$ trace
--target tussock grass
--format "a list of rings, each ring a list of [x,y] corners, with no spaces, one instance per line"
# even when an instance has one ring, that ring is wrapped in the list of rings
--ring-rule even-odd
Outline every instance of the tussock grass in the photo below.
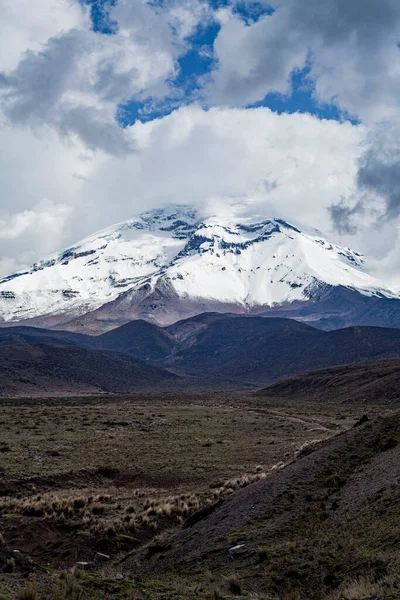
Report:
[[[377,582],[367,577],[360,577],[346,582],[340,586],[338,590],[326,596],[323,600],[359,600],[363,598],[367,598],[377,596],[384,596],[398,591],[398,583],[391,577],[386,577]]]
[[[4,497],[0,499],[0,515],[16,514],[39,519],[44,519],[61,524],[72,520],[80,522],[83,529],[95,535],[102,534],[113,536],[123,533],[132,534],[142,529],[157,532],[163,522],[170,522],[179,525],[203,507],[213,504],[239,489],[252,484],[267,476],[259,465],[253,472],[234,477],[222,482],[219,487],[197,492],[183,492],[171,495],[163,495],[160,490],[146,488],[131,490],[121,490],[117,488],[110,488],[110,493],[96,494],[93,489],[81,490],[78,496],[74,490],[62,490],[58,492],[48,492],[27,497]]]
[[[6,563],[4,567],[4,572],[7,573],[11,573],[15,570],[16,562],[15,564],[15,560],[12,556],[11,558],[7,559]]]
[[[39,598],[37,590],[36,585],[32,583],[28,583],[25,587],[21,589],[18,595],[18,600],[39,600]]]
[[[235,575],[231,575],[227,580],[227,585],[229,592],[235,595],[240,596],[242,593],[242,587],[239,578]]]

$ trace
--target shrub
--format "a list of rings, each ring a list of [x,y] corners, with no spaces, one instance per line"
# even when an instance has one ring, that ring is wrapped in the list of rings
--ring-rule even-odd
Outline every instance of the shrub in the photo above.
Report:
[[[84,497],[82,495],[81,497],[75,498],[73,502],[74,510],[77,511],[85,507],[86,501]]]

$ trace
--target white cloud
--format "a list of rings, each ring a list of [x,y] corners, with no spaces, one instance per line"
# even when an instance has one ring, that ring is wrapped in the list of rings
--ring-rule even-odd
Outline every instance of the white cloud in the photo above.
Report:
[[[332,121],[322,121],[309,115],[278,115],[265,108],[249,110],[239,109],[211,109],[207,111],[193,105],[177,110],[168,117],[143,124],[139,123],[129,129],[138,150],[138,154],[120,159],[109,158],[102,164],[101,173],[94,172],[84,183],[84,195],[103,208],[101,213],[105,221],[98,226],[129,217],[133,212],[169,202],[192,203],[202,208],[217,203],[223,207],[231,203],[242,203],[247,211],[257,211],[267,216],[276,215],[329,229],[330,223],[326,208],[338,198],[349,193],[355,185],[356,159],[361,151],[360,142],[364,133],[364,127]],[[117,199],[117,207],[108,203],[110,198]]]
[[[64,225],[66,220],[71,212],[71,207],[64,204],[56,204],[47,199],[43,199],[31,209],[22,211],[13,215],[7,220],[0,220],[0,240],[15,240],[24,236],[31,235],[48,236],[49,234],[57,240],[64,229]],[[49,243],[48,238],[45,243]],[[50,246],[54,242],[50,241]]]
[[[166,0],[160,5],[142,0],[120,0],[110,10],[110,19],[119,25],[115,35],[102,35],[92,31],[88,11],[78,0],[40,0],[36,4],[26,0],[0,1],[0,144],[5,150],[0,155],[0,244],[2,273],[24,266],[110,223],[129,218],[133,213],[169,202],[192,203],[205,210],[232,210],[259,213],[319,227],[330,234],[329,206],[338,205],[359,226],[356,236],[343,235],[343,241],[379,257],[387,256],[387,270],[394,264],[392,248],[398,248],[396,223],[386,221],[378,231],[373,211],[395,209],[391,216],[397,218],[397,143],[393,125],[398,121],[400,12],[399,0],[271,0],[275,12],[249,25],[228,8],[216,13],[222,27],[213,47],[218,66],[203,91],[208,102],[222,107],[205,110],[199,105],[184,106],[169,116],[122,130],[114,120],[118,105],[132,98],[162,100],[171,92],[171,81],[178,72],[178,59],[191,47],[188,39],[200,24],[210,22],[214,14],[208,3],[197,0]],[[248,110],[231,108],[260,100],[269,92],[289,93],[291,72],[308,64],[317,100],[335,102],[343,110],[359,117],[366,125],[353,126],[299,114],[277,116],[266,109]],[[384,117],[389,124],[372,126]],[[375,177],[386,176],[383,187]]]
[[[23,55],[27,50],[40,51],[42,46],[52,37],[75,28],[90,27],[88,10],[74,0],[40,0],[36,2],[29,0],[0,0],[0,71],[10,72],[16,68]]]
[[[0,195],[7,210],[0,211],[0,220],[5,223],[0,230],[0,248],[4,258],[18,256],[20,267],[105,226],[128,218],[136,212],[171,202],[192,203],[203,209],[224,211],[232,202],[241,205],[243,210],[318,225],[323,229],[329,229],[330,225],[326,208],[340,196],[349,193],[355,181],[356,163],[364,127],[330,121],[321,121],[309,115],[277,115],[264,108],[251,110],[213,109],[206,111],[199,106],[182,107],[167,117],[143,124],[139,122],[127,129],[126,134],[138,149],[136,153],[117,157],[101,152],[88,152],[83,144],[72,144],[58,138],[54,131],[38,137],[29,130],[3,127],[0,131],[0,144],[7,146],[12,137],[14,144],[8,153],[0,156],[0,171],[4,174],[0,186]],[[53,203],[36,206],[42,197],[47,197]]]
[[[205,91],[207,100],[211,103],[239,106],[254,103],[261,100],[270,92],[285,94],[290,93],[290,74],[294,69],[303,67],[307,57],[307,47],[300,42],[298,33],[294,32],[289,35],[285,35],[285,25],[282,21],[279,11],[272,16],[266,15],[254,24],[248,25],[237,15],[233,13],[228,19],[224,10],[221,29],[214,43],[214,49],[217,66]]]
[[[262,16],[257,22],[247,25],[233,12],[228,18],[225,10],[222,26],[214,46],[218,64],[206,91],[208,101],[233,105],[242,105],[260,101],[270,92],[286,93],[290,91],[290,73],[296,68],[310,67],[310,77],[315,86],[315,95],[318,101],[335,103],[343,110],[368,122],[395,114],[398,110],[398,100],[400,92],[400,54],[398,46],[400,39],[400,3],[396,0],[306,0],[274,0],[267,3],[276,9],[273,14]]]
[[[57,204],[47,199],[43,199],[33,207],[11,215],[6,218],[0,219],[0,269],[5,273],[9,272],[11,266],[17,270],[22,267],[33,262],[37,257],[37,249],[40,248],[45,255],[53,251],[55,246],[63,240],[67,230],[66,225],[72,212],[72,207],[61,203]],[[10,245],[15,253],[15,255],[8,256]]]
[[[169,81],[178,71],[177,58],[187,50],[186,38],[193,32],[199,22],[207,18],[210,12],[207,4],[196,0],[184,2],[167,2],[162,10],[144,0],[133,3],[121,0],[110,10],[110,18],[117,23],[116,35],[103,35],[92,30],[88,17],[77,0],[64,0],[63,11],[52,6],[42,6],[51,13],[42,28],[36,27],[36,20],[23,15],[24,0],[16,0],[17,14],[7,9],[3,25],[7,39],[14,33],[19,41],[12,60],[5,65],[0,65],[0,106],[9,122],[34,127],[52,127],[62,135],[77,137],[92,149],[99,149],[118,155],[134,150],[122,128],[116,122],[117,106],[132,99],[163,98],[169,91]],[[25,17],[30,25],[27,32]]]

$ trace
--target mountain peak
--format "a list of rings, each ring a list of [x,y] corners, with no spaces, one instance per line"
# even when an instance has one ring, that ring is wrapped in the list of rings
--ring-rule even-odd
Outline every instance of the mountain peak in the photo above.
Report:
[[[198,211],[193,206],[181,204],[171,204],[173,203],[163,206],[165,207],[153,209],[140,213],[139,218],[147,223],[162,223],[168,221],[180,220],[181,219],[194,222],[198,219]]]

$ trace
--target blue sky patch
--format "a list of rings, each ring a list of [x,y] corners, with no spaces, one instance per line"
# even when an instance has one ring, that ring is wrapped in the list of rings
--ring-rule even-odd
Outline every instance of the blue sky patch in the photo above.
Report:
[[[82,3],[90,6],[90,13],[94,31],[107,35],[114,34],[117,28],[117,24],[110,19],[109,9],[117,3],[117,0],[81,0]]]
[[[166,116],[170,114],[182,104],[182,100],[167,99],[160,101],[151,98],[143,102],[133,100],[119,106],[117,110],[116,117],[117,122],[124,128],[132,125],[138,120],[145,122]]]
[[[174,86],[185,88],[186,94],[191,91],[193,87],[196,87],[196,83],[197,77],[204,75],[210,72],[214,66],[213,49],[214,42],[220,29],[219,23],[212,23],[206,27],[200,27],[193,36],[187,40],[190,45],[190,50],[178,60],[180,70],[178,76],[173,82]]]
[[[238,14],[245,21],[247,25],[249,25],[259,20],[262,16],[271,14],[275,11],[271,8],[258,2],[240,2],[235,5],[234,9],[234,13]]]
[[[292,93],[286,96],[278,93],[269,93],[262,101],[252,104],[247,108],[252,108],[264,106],[279,114],[284,113],[309,113],[316,116],[321,119],[336,120],[338,121],[347,120],[356,125],[358,121],[343,113],[333,104],[319,104],[313,94],[313,86],[312,82],[309,78],[309,67],[305,67],[302,71],[294,71],[291,76],[291,83]]]

